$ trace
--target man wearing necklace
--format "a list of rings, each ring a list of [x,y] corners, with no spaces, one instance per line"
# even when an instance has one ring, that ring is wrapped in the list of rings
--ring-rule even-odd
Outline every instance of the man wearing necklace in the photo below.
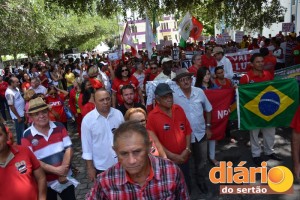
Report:
[[[113,148],[117,155],[118,163],[108,169],[99,175],[96,180],[93,187],[86,197],[87,200],[110,199],[171,199],[186,200],[190,199],[184,179],[183,175],[178,166],[171,161],[150,155],[151,143],[146,129],[140,122],[134,121],[129,121],[120,125],[119,128],[115,130],[113,138]]]

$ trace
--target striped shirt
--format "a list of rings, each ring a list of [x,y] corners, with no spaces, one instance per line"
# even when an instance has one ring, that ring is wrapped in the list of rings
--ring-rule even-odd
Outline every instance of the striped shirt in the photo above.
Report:
[[[145,184],[141,186],[130,179],[126,173],[125,169],[118,163],[104,172],[98,175],[93,187],[90,192],[86,196],[86,200],[109,199],[115,200],[132,199],[175,199],[179,200],[184,199],[190,199],[183,175],[178,166],[171,161],[167,160],[157,157],[149,155],[149,159],[151,164],[152,169],[147,179]]]
[[[62,123],[58,122],[49,121],[50,128],[47,136],[37,131],[37,130],[34,126],[34,124],[29,127],[24,133],[22,140],[22,146],[28,146],[33,152],[38,159],[39,160],[47,164],[54,166],[60,166],[62,163],[64,155],[66,149],[72,146],[72,143],[70,138],[68,135],[67,131]],[[46,177],[48,182],[53,181],[58,179],[58,176],[54,174],[46,173]]]

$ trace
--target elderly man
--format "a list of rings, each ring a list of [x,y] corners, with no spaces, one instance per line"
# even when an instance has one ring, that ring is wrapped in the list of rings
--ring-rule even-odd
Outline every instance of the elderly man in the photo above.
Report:
[[[111,99],[110,95],[108,91],[102,88],[103,89],[98,89],[95,93],[95,109],[89,112],[83,119],[81,127],[82,151],[82,157],[85,161],[86,159],[88,177],[92,182],[96,178],[96,174],[100,173],[107,169],[116,163],[117,161],[116,155],[111,147],[113,143],[113,132],[124,120],[122,113],[118,110],[111,107]]]
[[[13,77],[9,79],[8,83],[9,85],[5,92],[5,97],[8,103],[11,117],[14,121],[15,125],[17,140],[17,144],[21,144],[21,141],[22,135],[24,131],[24,116],[25,102],[20,92],[18,87],[20,83],[18,79],[15,77]]]
[[[0,199],[15,200],[46,200],[46,178],[44,172],[40,166],[39,162],[33,153],[26,147],[8,144],[9,138],[9,134],[7,131],[5,126],[0,122],[0,178],[1,176],[0,186],[1,190],[0,195]],[[20,183],[22,184],[15,184]]]
[[[200,54],[197,54],[193,56],[192,59],[192,66],[189,67],[188,70],[190,73],[194,73],[193,74],[196,78],[197,74],[198,69],[202,66],[202,58]]]
[[[164,83],[157,84],[155,91],[155,97],[157,104],[153,111],[150,112],[147,123],[147,129],[151,130],[156,134],[164,149],[168,158],[174,162],[179,165],[185,177],[186,182],[190,190],[189,165],[189,157],[191,153],[190,146],[191,133],[192,131],[188,120],[183,109],[179,105],[173,104],[173,92],[170,88],[168,84]]]
[[[118,157],[118,163],[98,176],[93,188],[87,196],[87,200],[106,199],[185,199],[189,199],[189,197],[182,173],[178,167],[173,162],[157,157],[150,155],[151,145],[147,131],[143,125],[134,121],[129,121],[124,123],[115,131],[113,147]]]
[[[232,79],[233,77],[233,68],[231,63],[229,59],[225,56],[224,55],[224,51],[222,47],[215,47],[213,50],[212,56],[213,54],[214,56],[217,61],[217,66],[223,66],[225,75],[225,78]],[[213,72],[214,74],[214,71],[210,71]]]
[[[42,84],[41,86],[41,82],[39,78],[37,77],[33,78],[31,80],[31,85],[30,89],[33,89],[34,90],[36,94],[41,94],[46,95],[47,93],[47,88],[45,88]]]
[[[191,144],[194,160],[196,175],[196,182],[199,188],[202,193],[207,193],[208,189],[206,185],[206,180],[205,180],[207,173],[206,169],[207,159],[207,138],[209,139],[213,133],[210,131],[211,123],[211,115],[212,107],[205,94],[202,89],[192,86],[192,79],[193,73],[189,73],[186,69],[182,68],[176,72],[176,77],[172,80],[176,82],[180,89],[176,90],[174,94],[174,103],[180,105],[183,109],[190,123],[192,130]],[[206,116],[206,121],[204,118],[204,113]]]
[[[172,72],[173,63],[171,62],[173,62],[172,58],[168,57],[164,57],[166,58],[163,58],[161,62],[162,68],[162,72],[157,75],[154,80],[155,81],[165,80],[174,78],[176,73]]]
[[[24,136],[22,139],[22,145],[29,147],[40,161],[41,166],[46,173],[47,185],[48,185],[47,192],[47,199],[56,200],[58,194],[62,200],[75,200],[75,190],[72,179],[70,180],[67,176],[71,174],[70,165],[71,159],[73,154],[72,143],[67,131],[62,123],[49,121],[49,106],[44,102],[42,98],[38,97],[29,101],[28,115],[29,114],[33,121],[32,125],[24,132]]]

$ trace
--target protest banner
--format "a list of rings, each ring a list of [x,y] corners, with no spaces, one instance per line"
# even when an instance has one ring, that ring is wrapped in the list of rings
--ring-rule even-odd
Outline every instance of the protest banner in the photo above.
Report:
[[[282,23],[282,32],[293,32],[294,26],[294,24],[292,23]]]
[[[226,43],[225,38],[216,38],[216,44],[221,45],[225,45]]]
[[[235,36],[235,42],[237,43],[241,43],[243,39],[244,33],[244,31],[236,31]]]
[[[231,40],[231,36],[228,36],[230,35],[226,32],[222,34],[222,38],[226,39],[225,40],[225,42],[227,42]]]
[[[108,59],[111,61],[118,60],[119,58],[118,52],[112,52],[114,53],[109,53],[108,55]]]

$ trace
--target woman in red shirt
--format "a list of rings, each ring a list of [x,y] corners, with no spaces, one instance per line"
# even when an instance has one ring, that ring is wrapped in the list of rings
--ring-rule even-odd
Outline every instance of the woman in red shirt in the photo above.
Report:
[[[30,82],[31,82],[30,76],[26,73],[24,73],[23,76],[23,82],[21,88],[22,88],[22,92],[25,93],[25,91],[29,89],[31,86]]]
[[[82,101],[82,107],[81,111],[82,117],[83,117],[95,108],[94,95],[95,91],[93,87],[86,89],[83,94]]]
[[[48,89],[48,94],[45,99],[46,99],[46,103],[50,105],[51,109],[50,108],[49,116],[51,121],[55,121],[63,123],[66,128],[67,128],[67,118],[66,114],[64,110],[64,102],[69,93],[66,91],[58,88],[54,86],[50,86]]]
[[[121,96],[121,89],[124,85],[128,85],[130,84],[134,87],[135,91],[134,103],[135,102],[139,102],[139,97],[143,105],[144,103],[144,101],[142,92],[140,86],[139,88],[139,83],[135,76],[131,75],[129,71],[128,67],[127,67],[123,65],[119,65],[116,70],[115,73],[115,79],[113,80],[112,89],[112,106],[115,107],[116,107],[117,104],[121,105],[123,104],[123,100]]]

